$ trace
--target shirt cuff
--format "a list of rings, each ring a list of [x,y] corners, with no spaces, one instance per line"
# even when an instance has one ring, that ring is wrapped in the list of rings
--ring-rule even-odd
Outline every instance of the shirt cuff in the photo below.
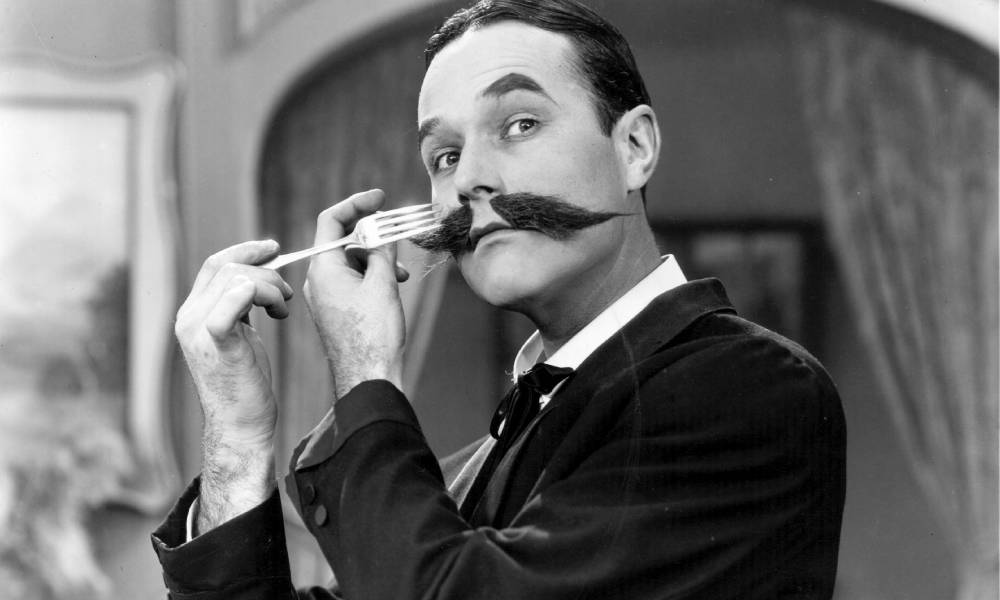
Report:
[[[195,528],[199,503],[198,501],[198,497],[195,497],[191,503],[190,507],[188,508],[186,520],[186,542],[190,541],[196,537]]]
[[[233,586],[253,586],[269,589],[290,590],[290,579],[280,498],[276,489],[267,500],[246,512],[201,535],[191,538],[186,526],[200,490],[200,481],[196,478],[177,502],[165,521],[152,535],[152,543],[162,566],[164,582],[176,598],[187,598],[189,594],[209,593],[205,598],[215,598],[210,592],[221,593],[221,597],[234,590]]]

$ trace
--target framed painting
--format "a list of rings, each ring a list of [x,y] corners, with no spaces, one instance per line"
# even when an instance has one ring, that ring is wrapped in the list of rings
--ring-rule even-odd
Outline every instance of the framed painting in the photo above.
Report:
[[[822,237],[818,227],[810,224],[768,223],[727,224],[723,223],[696,223],[653,226],[659,245],[677,256],[688,279],[718,277],[724,284],[728,294],[740,314],[794,340],[812,347],[822,343],[817,320],[808,316],[816,313],[823,300],[823,294],[816,284],[825,265]]]
[[[106,422],[121,456],[94,455],[117,471],[116,482],[108,500],[148,512],[161,511],[176,491],[179,479],[166,405],[173,316],[176,305],[177,217],[173,160],[177,75],[167,60],[100,70],[54,63],[51,58],[0,57],[0,245],[0,384],[4,396],[28,398],[28,412],[58,410],[50,420],[49,428],[65,427],[70,450],[97,443],[92,429]]]

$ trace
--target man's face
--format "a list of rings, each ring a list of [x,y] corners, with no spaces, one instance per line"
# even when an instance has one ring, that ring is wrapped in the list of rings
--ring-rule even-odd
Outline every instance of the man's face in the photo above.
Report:
[[[561,241],[532,230],[514,230],[490,207],[489,199],[500,194],[525,193],[554,196],[583,209],[628,212],[623,160],[612,139],[601,132],[589,89],[574,67],[574,51],[567,37],[517,22],[501,22],[466,34],[444,47],[432,62],[425,76],[418,107],[422,158],[432,180],[433,200],[450,211],[467,202],[472,212],[472,236],[475,247],[455,257],[466,280],[478,295],[494,305],[523,310],[553,302],[567,290],[595,285],[613,268],[626,231],[618,218],[583,230]]]

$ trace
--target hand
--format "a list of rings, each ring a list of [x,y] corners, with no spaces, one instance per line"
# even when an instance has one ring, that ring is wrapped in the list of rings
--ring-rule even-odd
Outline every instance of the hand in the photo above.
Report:
[[[332,251],[312,257],[304,289],[305,299],[322,341],[334,380],[336,398],[340,398],[356,385],[366,380],[385,379],[401,388],[402,356],[405,339],[404,318],[398,292],[398,281],[404,281],[409,275],[396,264],[396,249],[393,243],[369,250],[354,249]],[[326,210],[318,216],[315,244],[342,238],[360,218],[373,213],[383,205],[386,196],[380,189],[354,195]]]
[[[293,295],[290,287],[275,271],[252,266],[265,261],[277,254],[279,245],[272,241],[254,241],[230,247],[207,259],[198,274],[188,297],[178,311],[175,332],[198,392],[203,412],[203,463],[198,530],[203,532],[245,511],[267,498],[273,485],[273,438],[277,413],[268,358],[259,337],[246,317],[253,306],[263,306],[273,318],[284,318],[289,313],[285,302]]]

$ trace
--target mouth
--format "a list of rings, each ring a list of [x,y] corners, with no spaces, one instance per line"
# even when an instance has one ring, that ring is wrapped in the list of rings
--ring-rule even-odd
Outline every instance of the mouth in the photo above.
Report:
[[[481,227],[475,228],[471,230],[469,236],[471,247],[475,249],[481,239],[488,235],[497,231],[510,230],[514,229],[505,223],[497,222],[493,222]]]

